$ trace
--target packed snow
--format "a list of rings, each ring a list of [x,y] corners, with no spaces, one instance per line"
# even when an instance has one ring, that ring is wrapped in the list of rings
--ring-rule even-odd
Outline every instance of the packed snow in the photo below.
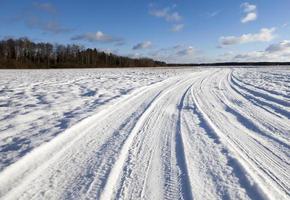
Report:
[[[290,68],[271,67],[273,68],[175,68],[97,69],[45,70],[0,70],[0,199],[188,199],[290,199]]]
[[[152,70],[147,69],[137,70],[112,70],[108,69],[94,70],[89,70],[83,69],[81,70],[2,70],[0,73],[0,130],[0,147],[1,151],[0,158],[0,170],[9,165],[37,146],[52,139],[55,136],[79,121],[97,112],[103,105],[107,105],[115,101],[119,98],[138,88],[158,82],[177,74],[176,70],[160,70],[156,69]]]

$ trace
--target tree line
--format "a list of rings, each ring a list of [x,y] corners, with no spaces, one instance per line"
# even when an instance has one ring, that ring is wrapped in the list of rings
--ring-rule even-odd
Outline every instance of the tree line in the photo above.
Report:
[[[81,68],[86,67],[86,68],[109,67],[149,67],[166,66],[166,63],[147,58],[141,58],[135,59],[123,56],[119,56],[111,53],[106,53],[97,49],[85,48],[82,46],[73,44],[69,45],[54,44],[42,42],[36,43],[27,38],[11,39],[0,40],[0,68]]]
[[[184,64],[180,63],[171,63],[166,65],[170,67],[176,66],[174,67],[247,67],[266,66],[289,66],[290,68],[290,62],[220,62],[218,63],[188,63]]]

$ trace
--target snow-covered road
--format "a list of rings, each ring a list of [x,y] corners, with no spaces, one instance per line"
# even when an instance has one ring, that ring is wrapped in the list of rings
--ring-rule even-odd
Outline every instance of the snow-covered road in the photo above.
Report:
[[[7,199],[165,199],[290,199],[290,69],[245,69],[213,68],[195,70],[180,69],[173,72],[166,68],[154,73],[150,81],[143,79],[136,81],[140,85],[120,79],[119,85],[125,92],[99,106],[89,117],[77,117],[73,124],[55,134],[43,134],[43,140],[39,128],[30,132],[20,128],[25,134],[24,140],[16,143],[26,150],[19,153],[19,148],[12,149],[16,139],[22,134],[17,129],[17,124],[10,128],[16,117],[5,118],[0,121],[2,129],[0,147],[1,156],[0,187],[0,199]],[[30,138],[36,138],[37,142],[29,149],[20,145]],[[137,73],[124,72],[126,77],[131,80]],[[54,84],[63,85],[57,79]],[[0,92],[4,93],[7,88],[3,87]],[[40,83],[35,81],[31,88]],[[93,81],[95,77],[89,73]],[[2,101],[1,107],[6,107]]]

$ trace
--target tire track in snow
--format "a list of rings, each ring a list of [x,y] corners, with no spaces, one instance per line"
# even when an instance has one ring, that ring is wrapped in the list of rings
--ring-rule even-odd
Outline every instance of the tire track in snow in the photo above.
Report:
[[[242,85],[240,80],[239,80],[234,76],[232,76],[232,80],[234,83],[235,84],[242,89],[247,91],[255,96],[260,97],[268,101],[269,101],[275,105],[282,106],[285,108],[288,108],[290,107],[290,102],[284,100],[273,95],[267,94],[249,87],[249,86],[247,87]],[[285,109],[287,110],[289,109]]]
[[[260,166],[260,170],[266,174],[281,188],[287,193],[289,189],[287,185],[287,181],[278,179],[281,177],[288,177],[287,170],[288,166],[289,168],[289,163],[287,159],[288,157],[287,152],[289,152],[289,146],[286,140],[285,143],[278,138],[272,136],[265,133],[266,131],[262,126],[258,127],[260,122],[252,118],[248,118],[246,113],[245,113],[237,107],[231,102],[230,102],[223,91],[221,94],[224,98],[220,101],[225,101],[226,110],[235,115],[239,119],[240,123],[244,125],[245,123],[250,124],[244,127],[246,128],[255,128],[254,131],[258,134],[254,134],[248,131],[245,131],[246,134],[253,139],[254,142],[258,144],[257,147],[256,154],[260,154],[260,158],[265,158],[268,164],[268,168],[265,166],[263,161],[251,159],[256,163]],[[278,144],[280,146],[271,146],[269,141],[265,141],[265,137],[274,141],[273,145],[274,144]],[[279,155],[275,152],[283,151],[284,147],[285,149],[286,155]],[[226,80],[227,81],[231,80],[228,77]],[[249,159],[253,156],[248,155]],[[273,172],[272,169],[276,169]],[[227,77],[230,75],[228,73]],[[220,84],[223,80],[222,78]],[[251,125],[251,127],[247,127]],[[261,151],[257,151],[258,149]]]
[[[155,108],[162,99],[163,98],[170,93],[175,90],[181,85],[188,82],[188,80],[187,80],[180,83],[178,83],[174,86],[165,91],[164,91],[158,96],[156,100],[151,103],[150,105],[138,120],[132,131],[129,136],[124,145],[121,151],[118,159],[115,163],[109,176],[102,194],[101,193],[100,199],[102,200],[113,199],[114,196],[117,183],[124,166],[130,148],[133,142],[134,138],[140,131],[144,125],[145,122],[149,115],[153,112]],[[182,170],[187,170],[184,168],[185,162],[184,157],[178,162],[182,162],[181,167]],[[178,149],[178,145],[182,145],[180,139],[182,138],[178,137],[178,143],[176,147]],[[187,185],[187,189],[182,188],[183,192],[187,192],[186,193],[190,192]],[[187,197],[190,197],[190,193],[189,193]],[[179,131],[178,128],[177,126],[177,131]]]
[[[271,118],[271,113],[252,105],[249,101],[230,87],[230,69],[221,69],[198,74],[180,76],[170,80],[141,89],[130,95],[90,118],[83,121],[48,143],[36,149],[0,174],[0,199],[19,198],[27,199],[31,198],[38,199],[52,198],[57,199],[97,199],[101,198],[106,199],[191,199],[203,197],[210,199],[224,198],[259,199],[287,199],[288,182],[287,161],[274,159],[273,153],[278,159],[281,149],[271,150],[270,145],[263,141],[258,132],[253,131],[243,125],[235,116],[245,117],[255,125],[260,124],[261,132],[265,131],[261,119],[254,115],[266,113],[273,121],[273,127],[279,129],[276,115]],[[235,104],[235,99],[240,101],[246,106],[242,107]],[[277,169],[284,173],[282,178],[276,175]],[[192,163],[206,165],[202,170]],[[43,196],[44,191],[56,196]],[[202,135],[198,136],[191,130],[196,130]],[[207,188],[203,190],[199,184]],[[281,118],[281,123],[287,122]],[[275,144],[275,140],[268,140]],[[44,185],[49,187],[40,188]],[[202,194],[212,192],[211,194]],[[272,176],[273,180],[268,177]]]
[[[246,91],[241,88],[236,84],[234,82],[231,76],[231,79],[229,83],[232,89],[234,90],[246,99],[247,99],[253,103],[254,105],[258,106],[262,109],[266,110],[268,112],[281,118],[288,118],[289,115],[290,117],[290,112],[287,111],[269,102],[264,99],[259,98],[252,94]]]
[[[238,178],[235,174],[236,173],[231,166],[231,159],[230,161],[224,147],[217,136],[209,126],[198,111],[194,102],[190,91],[186,97],[185,105],[182,111],[182,132],[184,136],[186,157],[189,163],[190,163],[189,172],[191,183],[192,192],[195,199],[217,199],[217,197],[221,199],[242,199],[249,198],[240,186]]]
[[[249,183],[253,182],[257,190],[261,195],[265,195],[269,198],[278,198],[285,199],[287,195],[287,190],[280,185],[279,182],[284,185],[288,185],[289,175],[286,170],[285,178],[281,176],[282,180],[275,183],[279,185],[273,187],[272,181],[267,174],[271,172],[272,168],[270,167],[276,165],[276,161],[270,155],[265,152],[269,151],[261,145],[243,132],[253,132],[244,128],[237,119],[232,117],[230,113],[222,106],[223,102],[220,96],[220,92],[223,94],[224,90],[218,91],[218,87],[214,87],[219,83],[214,79],[219,80],[223,75],[221,74],[217,74],[207,79],[208,86],[200,87],[199,94],[193,96],[200,96],[194,100],[202,105],[198,105],[201,109],[206,108],[206,110],[202,110],[206,116],[207,109],[213,109],[212,116],[207,115],[207,121],[211,121],[211,126],[214,127],[215,131],[222,140],[222,142],[228,146],[229,150],[236,158],[246,173],[247,176],[251,177]],[[208,101],[202,102],[203,95],[207,95]],[[230,123],[226,126],[224,126],[224,122],[228,120]],[[281,163],[285,167],[288,163]],[[226,70],[220,73],[227,73]],[[205,82],[204,80],[200,82]]]
[[[237,117],[238,120],[247,128],[253,130],[256,134],[251,134],[251,138],[252,137],[257,140],[258,137],[263,140],[267,139],[267,141],[272,140],[271,142],[276,145],[278,144],[280,149],[280,147],[287,149],[284,152],[288,152],[290,147],[289,142],[285,139],[275,135],[278,133],[282,134],[286,132],[289,127],[286,123],[279,118],[274,117],[273,114],[269,114],[266,110],[266,113],[263,113],[264,109],[260,109],[260,106],[256,107],[247,99],[242,95],[233,90],[229,83],[231,78],[230,78],[232,73],[228,73],[225,77],[220,79],[219,86],[219,93],[221,97],[218,97],[222,103],[226,106],[226,111],[228,111]],[[264,114],[258,115],[253,115],[254,111],[257,112]],[[235,99],[239,99],[239,103],[234,102]],[[221,87],[224,82],[224,88]],[[274,130],[276,134],[273,134],[273,130]],[[277,151],[272,151],[273,154]],[[241,104],[243,107],[238,106]],[[275,124],[272,123],[275,122]]]
[[[158,102],[159,99],[162,98],[163,94],[162,94],[156,98],[146,109],[145,111],[138,120],[133,129],[126,140],[114,165],[108,177],[103,191],[100,197],[101,200],[105,200],[112,199],[114,193],[115,185],[116,185],[126,160],[129,149],[131,146],[134,139],[134,138],[143,124],[147,117],[154,108]]]
[[[0,173],[0,196],[4,197],[3,196],[13,189],[14,193],[24,185],[27,184],[37,177],[37,175],[43,171],[53,160],[57,160],[67,149],[72,147],[75,142],[79,141],[82,137],[86,135],[91,128],[94,127],[95,122],[101,118],[105,118],[109,116],[114,113],[116,109],[119,109],[120,105],[131,101],[141,96],[153,88],[157,88],[165,82],[171,83],[169,82],[175,79],[168,79],[168,80],[152,85],[141,88],[130,94],[114,104],[92,116],[87,118],[74,126],[70,128],[49,142],[35,149],[30,153],[25,156],[17,162],[8,167]]]
[[[283,101],[290,102],[290,96],[288,95],[287,95],[280,93],[277,91],[270,90],[257,85],[251,84],[253,83],[249,83],[245,81],[244,82],[241,78],[243,77],[238,77],[234,74],[233,73],[233,78],[243,84],[245,87],[252,88],[252,89],[260,91],[260,93],[265,94],[263,95],[268,95]],[[271,80],[269,81],[273,82],[276,80]]]
[[[232,159],[232,167],[237,169],[236,170],[241,174],[237,174],[242,182],[242,188],[243,186],[246,190],[249,196],[253,197],[256,199],[268,199],[269,195],[263,186],[255,177],[255,176],[251,171],[247,163],[238,157],[233,157],[229,154],[228,156],[231,161]],[[229,152],[234,152],[239,153],[242,159],[244,157],[238,150],[233,142],[227,138],[227,137],[214,123],[208,116],[204,111],[199,103],[199,101],[195,95],[195,94],[192,87],[191,94],[194,102],[198,110],[201,114],[202,117],[213,131],[213,133],[215,133],[217,138],[221,139],[221,142],[226,144],[227,150]],[[212,77],[208,77],[206,78],[201,80],[199,88],[201,91],[203,82],[205,82],[206,79],[210,79]],[[249,181],[248,175],[255,179]],[[252,182],[253,180],[255,183],[254,185]]]
[[[185,98],[186,96],[189,92],[192,87],[192,83],[186,90],[182,96],[180,102],[178,106],[178,115],[177,119],[176,136],[176,144],[175,149],[176,147],[177,163],[179,168],[181,172],[180,171],[181,187],[182,199],[186,200],[190,200],[194,198],[192,193],[190,179],[189,177],[188,166],[185,153],[184,140],[182,135],[183,135],[181,128],[181,113],[184,107]]]

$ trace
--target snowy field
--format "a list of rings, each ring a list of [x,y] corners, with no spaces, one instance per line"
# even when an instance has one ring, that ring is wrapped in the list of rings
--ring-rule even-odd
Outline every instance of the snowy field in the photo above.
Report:
[[[46,70],[0,70],[0,199],[123,199],[169,199],[274,199],[290,199],[290,68],[213,68],[155,69],[146,68],[142,69],[98,69]]]

